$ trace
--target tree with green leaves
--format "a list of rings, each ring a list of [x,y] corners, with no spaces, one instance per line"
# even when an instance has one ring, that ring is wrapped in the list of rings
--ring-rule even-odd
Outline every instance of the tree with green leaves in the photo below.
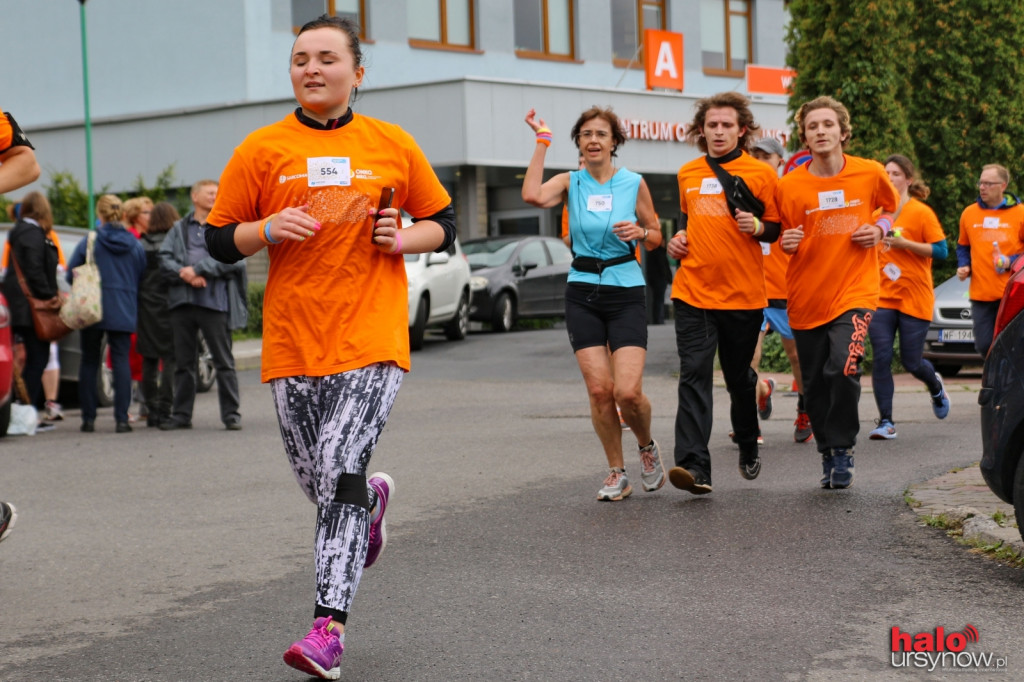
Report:
[[[1024,196],[1024,108],[1020,91],[1024,81],[1024,48],[1020,39],[1024,32],[1024,4],[1017,0],[929,0],[919,6],[914,28],[915,58],[912,67],[912,84],[906,94],[913,141],[920,171],[933,191],[928,202],[935,209],[948,235],[956,242],[961,211],[979,195],[975,186],[983,165],[996,162],[1009,168],[1012,178],[1009,191]]]
[[[55,224],[77,227],[88,227],[88,195],[72,172],[51,172],[49,182],[45,187],[47,196],[50,202]],[[118,194],[124,200],[137,196],[147,196],[155,203],[161,201],[171,201],[182,215],[190,210],[189,188],[175,187],[174,164],[170,164],[157,176],[154,186],[147,186],[142,175],[138,176],[131,191]],[[109,185],[105,185],[97,193],[95,198],[110,192]]]
[[[853,155],[880,160],[897,151],[913,157],[909,123],[904,101],[910,76],[906,66],[907,54],[912,51],[912,14],[915,8],[913,0],[792,0],[788,5],[791,20],[788,26],[786,39],[789,49],[787,64],[797,72],[788,104],[791,116],[805,102],[822,95],[829,95],[843,103],[851,113],[853,135],[847,151]]]

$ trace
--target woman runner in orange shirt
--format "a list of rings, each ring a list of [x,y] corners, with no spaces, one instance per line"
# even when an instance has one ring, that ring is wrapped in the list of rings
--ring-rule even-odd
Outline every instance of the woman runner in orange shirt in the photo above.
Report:
[[[931,266],[933,259],[945,259],[948,249],[944,233],[935,212],[924,202],[931,190],[916,176],[913,163],[904,155],[894,154],[886,159],[885,170],[900,195],[900,206],[894,219],[894,230],[884,239],[879,253],[880,283],[879,305],[870,323],[868,332],[873,351],[872,389],[879,414],[876,428],[870,432],[869,438],[875,440],[891,440],[897,437],[892,411],[894,386],[891,369],[895,338],[899,332],[901,362],[908,371],[928,387],[935,416],[942,420],[948,415],[950,403],[941,379],[930,362],[922,357],[926,333],[931,321],[934,298]]]
[[[316,587],[313,629],[283,654],[287,665],[328,680],[339,678],[346,619],[363,570],[377,559],[386,542],[384,513],[395,484],[387,474],[366,475],[368,464],[410,363],[406,280],[403,254],[446,250],[456,235],[451,199],[413,138],[398,126],[353,113],[349,105],[364,76],[358,29],[350,20],[323,16],[302,26],[292,48],[290,74],[298,109],[281,121],[255,131],[242,142],[225,169],[205,235],[211,256],[230,263],[268,247],[270,263],[264,301],[262,380],[270,382],[286,452],[299,485],[318,509],[315,539]],[[398,229],[399,207],[421,219],[405,229]],[[377,210],[379,198],[393,188],[393,207]]]

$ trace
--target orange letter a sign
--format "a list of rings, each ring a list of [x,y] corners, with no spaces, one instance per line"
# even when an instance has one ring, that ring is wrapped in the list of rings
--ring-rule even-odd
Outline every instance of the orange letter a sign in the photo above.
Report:
[[[684,87],[683,58],[683,34],[674,32],[646,29],[644,33],[644,42],[646,85],[646,89],[662,88],[682,91]]]

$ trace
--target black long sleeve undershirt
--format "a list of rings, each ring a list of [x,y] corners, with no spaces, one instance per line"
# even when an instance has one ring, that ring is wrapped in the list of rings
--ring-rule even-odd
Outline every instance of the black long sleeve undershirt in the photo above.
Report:
[[[215,228],[205,230],[205,238],[208,251],[213,258],[224,263],[234,263],[246,257],[236,246],[234,236],[238,224],[230,224],[223,226],[209,226]],[[449,248],[456,236],[455,214],[453,206],[449,205],[433,215],[415,220],[429,220],[437,222],[444,231],[444,239],[442,243],[435,251],[441,252]]]

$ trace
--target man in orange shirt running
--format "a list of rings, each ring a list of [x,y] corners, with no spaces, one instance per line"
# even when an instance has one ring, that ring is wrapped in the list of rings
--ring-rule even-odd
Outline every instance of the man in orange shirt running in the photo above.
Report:
[[[1011,275],[1010,266],[1024,251],[1024,206],[1016,196],[1006,191],[1010,180],[1009,171],[999,164],[988,164],[983,167],[978,184],[979,196],[977,201],[964,209],[960,219],[957,253],[958,263],[957,277],[961,280],[971,277],[969,292],[976,349],[983,357],[987,355],[993,336],[995,320],[1004,289]]]
[[[789,173],[779,181],[776,198],[782,222],[781,247],[792,256],[787,272],[788,312],[798,351],[808,411],[823,466],[822,488],[846,488],[852,484],[854,473],[853,449],[859,429],[860,373],[868,327],[879,298],[879,273],[875,246],[892,228],[892,215],[898,208],[899,196],[880,163],[843,154],[852,132],[848,110],[832,97],[819,97],[802,105],[794,117],[801,141],[811,150],[812,162]],[[871,216],[879,207],[882,212],[876,221]]]
[[[757,441],[756,373],[750,366],[767,302],[761,243],[777,240],[779,226],[774,194],[778,179],[775,171],[746,153],[759,129],[745,96],[728,91],[700,100],[687,137],[708,154],[683,165],[678,174],[681,214],[679,229],[667,246],[668,255],[681,261],[672,285],[677,345],[680,362],[674,455],[676,466],[669,471],[669,481],[676,487],[698,495],[712,492],[709,444],[712,427],[712,383],[716,349],[731,401],[730,416],[739,451],[739,473],[750,481],[758,476],[761,466]],[[761,206],[760,216],[736,205],[726,193],[726,178],[720,178],[713,166],[718,166],[733,178],[741,178]]]

